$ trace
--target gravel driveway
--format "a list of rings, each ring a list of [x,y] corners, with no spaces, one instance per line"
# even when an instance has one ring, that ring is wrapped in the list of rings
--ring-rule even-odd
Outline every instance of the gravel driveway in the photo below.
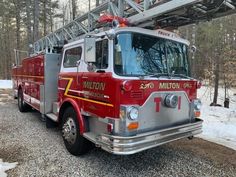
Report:
[[[46,176],[50,177],[94,176],[112,176],[116,177],[131,176],[138,176],[142,177],[151,176],[210,176],[214,177],[231,176],[236,176],[236,151],[196,138],[192,140],[185,139],[154,148],[134,155],[126,156],[118,156],[110,154],[98,148],[93,149],[86,155],[79,157],[72,156],[65,149],[59,129],[46,129],[45,123],[40,120],[40,114],[34,111],[26,113],[21,113],[18,111],[16,101],[6,97],[6,99],[0,99],[0,157],[3,161],[12,162],[18,161],[19,165],[16,168],[8,171],[8,176],[19,177],[42,177]]]

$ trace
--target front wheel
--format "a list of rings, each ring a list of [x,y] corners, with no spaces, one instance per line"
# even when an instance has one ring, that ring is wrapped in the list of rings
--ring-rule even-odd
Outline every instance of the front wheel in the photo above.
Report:
[[[65,111],[63,116],[62,125],[62,134],[65,145],[68,151],[72,154],[77,156],[80,155],[84,154],[89,150],[91,146],[91,142],[90,142],[82,136],[80,135],[79,124],[78,120],[77,119],[77,115],[75,111],[72,107],[68,107]]]

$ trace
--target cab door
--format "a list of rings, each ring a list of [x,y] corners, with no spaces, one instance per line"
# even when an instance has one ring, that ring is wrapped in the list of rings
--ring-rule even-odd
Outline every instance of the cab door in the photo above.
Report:
[[[110,67],[108,62],[109,60],[109,50],[108,39],[101,39],[96,42],[95,48],[96,46],[96,61],[94,62],[89,62],[87,68],[88,66],[88,72],[84,72],[81,79],[81,90],[83,94],[83,98],[86,98],[86,101],[83,101],[82,106],[83,109],[87,112],[89,112],[95,114],[96,116],[103,117],[107,116],[109,111],[112,106],[110,99],[109,92],[109,87],[111,87],[111,83],[109,81],[111,80],[112,74],[109,68]]]
[[[70,46],[64,49],[62,62],[61,64],[61,68],[59,76],[58,89],[59,97],[62,101],[63,97],[69,97],[75,99],[80,105],[80,100],[81,95],[80,88],[80,83],[77,79],[81,77],[80,65],[82,64],[81,60],[83,57],[83,44],[75,44],[77,45]]]

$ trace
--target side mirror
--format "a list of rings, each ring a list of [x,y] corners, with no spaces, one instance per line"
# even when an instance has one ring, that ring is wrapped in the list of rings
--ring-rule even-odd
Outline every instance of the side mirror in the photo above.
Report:
[[[190,49],[191,52],[194,53],[197,51],[197,47],[194,45],[192,45]]]
[[[86,62],[96,62],[96,38],[92,36],[88,36],[86,37],[85,38],[85,45],[84,49],[85,59]]]

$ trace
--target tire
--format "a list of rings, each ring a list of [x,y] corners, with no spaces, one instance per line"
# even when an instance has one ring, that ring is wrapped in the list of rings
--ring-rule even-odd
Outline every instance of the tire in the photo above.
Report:
[[[195,137],[193,136],[189,136],[188,139],[191,140]]]
[[[90,150],[91,144],[91,142],[90,142],[82,136],[80,134],[79,123],[77,119],[77,115],[75,111],[72,107],[68,107],[65,111],[63,115],[62,122],[62,136],[67,150],[73,155],[77,156],[82,155],[86,153]]]
[[[22,89],[19,89],[18,92],[18,108],[20,112],[26,112],[28,110],[28,106],[25,102],[24,100],[23,93]]]

